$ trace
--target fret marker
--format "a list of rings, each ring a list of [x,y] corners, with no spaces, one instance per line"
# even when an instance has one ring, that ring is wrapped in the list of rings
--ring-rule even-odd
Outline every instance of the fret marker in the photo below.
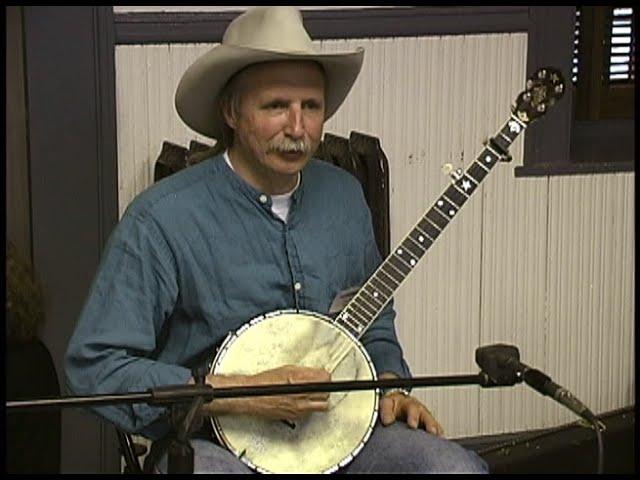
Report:
[[[492,159],[493,158],[489,155],[488,154],[485,158],[485,162],[487,163],[491,163]]]
[[[463,180],[462,184],[462,188],[466,191],[465,192],[471,188],[471,185],[469,181],[467,180]]]
[[[373,292],[373,297],[376,298],[379,296],[378,292],[376,291]]]
[[[455,212],[454,210],[449,210],[449,215],[452,216],[456,213]]]
[[[440,199],[437,203],[438,206],[441,207],[443,206],[443,201],[441,200]]]
[[[418,238],[419,242],[423,243],[424,242],[424,238],[421,234]]]
[[[415,259],[411,259],[410,262],[411,265],[414,266],[415,266],[416,262]]]
[[[520,125],[515,121],[511,121],[510,123],[509,121],[509,128],[511,132],[519,133],[521,129]]]
[[[402,255],[403,251],[400,247],[397,251],[398,256],[399,255]]]

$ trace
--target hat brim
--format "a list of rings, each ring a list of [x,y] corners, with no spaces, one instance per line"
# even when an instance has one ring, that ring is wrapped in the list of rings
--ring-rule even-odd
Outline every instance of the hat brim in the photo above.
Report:
[[[211,138],[219,140],[222,136],[223,119],[217,105],[219,94],[232,76],[251,64],[273,61],[292,60],[310,60],[319,63],[324,69],[326,77],[325,108],[325,119],[330,118],[342,104],[355,82],[362,66],[364,51],[360,48],[354,52],[330,53],[286,53],[240,47],[222,44],[216,47],[201,57],[189,67],[181,79],[176,91],[175,104],[177,112],[184,122],[195,131]]]

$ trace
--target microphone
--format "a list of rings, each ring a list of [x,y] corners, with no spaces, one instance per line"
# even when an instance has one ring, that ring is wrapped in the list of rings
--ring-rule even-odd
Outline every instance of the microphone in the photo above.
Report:
[[[489,378],[490,382],[487,386],[496,386],[513,385],[522,381],[543,395],[549,396],[579,416],[593,423],[597,422],[595,415],[568,390],[553,382],[550,377],[538,370],[520,362],[518,349],[514,346],[502,344],[496,344],[476,349],[476,361],[483,371]]]
[[[572,411],[579,416],[592,423],[598,423],[595,415],[579,400],[568,390],[552,381],[550,377],[540,371],[522,363],[512,361],[511,363],[517,365],[516,368],[520,371],[525,383],[543,395],[549,396]]]

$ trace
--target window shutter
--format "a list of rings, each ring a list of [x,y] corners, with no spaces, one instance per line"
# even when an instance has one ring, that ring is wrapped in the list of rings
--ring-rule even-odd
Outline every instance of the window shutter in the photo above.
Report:
[[[610,25],[608,29],[608,34],[606,38],[607,60],[607,67],[604,71],[608,74],[607,78],[609,83],[614,84],[626,83],[633,84],[635,77],[635,30],[633,22],[633,7],[610,7]]]

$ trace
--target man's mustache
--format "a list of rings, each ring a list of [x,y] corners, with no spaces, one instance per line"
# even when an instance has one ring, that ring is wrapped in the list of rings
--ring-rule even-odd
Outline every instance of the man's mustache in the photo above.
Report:
[[[268,143],[267,149],[268,153],[277,152],[284,152],[309,153],[311,149],[310,143],[305,139],[294,140],[287,138],[283,138],[285,139],[273,140]]]

